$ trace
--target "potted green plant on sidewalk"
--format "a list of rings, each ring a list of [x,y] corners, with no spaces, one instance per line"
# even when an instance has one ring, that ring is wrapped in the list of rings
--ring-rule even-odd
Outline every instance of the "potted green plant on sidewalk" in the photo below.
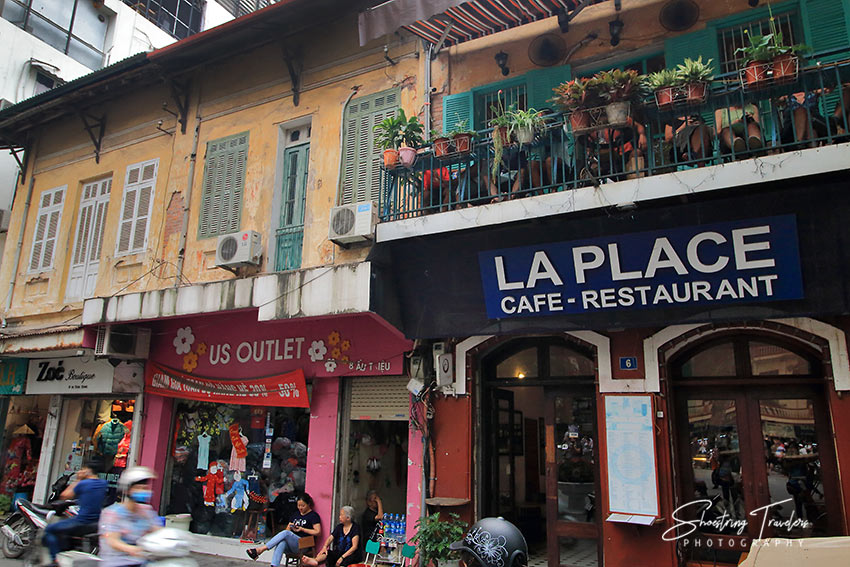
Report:
[[[460,520],[458,515],[454,513],[449,513],[449,519],[441,520],[439,512],[421,518],[416,524],[417,534],[412,538],[418,549],[421,567],[438,567],[440,562],[452,560],[455,556],[456,552],[450,549],[451,544],[462,539],[468,524]]]

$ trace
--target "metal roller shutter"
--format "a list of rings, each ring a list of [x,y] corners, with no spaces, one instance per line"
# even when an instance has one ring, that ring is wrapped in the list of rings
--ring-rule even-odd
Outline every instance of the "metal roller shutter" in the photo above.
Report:
[[[409,417],[409,393],[406,387],[407,379],[402,376],[384,377],[359,377],[351,380],[351,391],[350,420],[374,420],[407,421]]]

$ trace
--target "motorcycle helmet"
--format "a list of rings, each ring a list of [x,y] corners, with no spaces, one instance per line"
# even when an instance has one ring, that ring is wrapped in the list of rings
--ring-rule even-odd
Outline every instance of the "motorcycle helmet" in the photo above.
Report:
[[[462,541],[455,542],[450,545],[451,550],[461,551],[461,558],[468,567],[523,567],[527,564],[528,550],[525,538],[516,526],[500,517],[481,519],[472,526]]]
[[[155,479],[157,475],[152,469],[142,466],[134,466],[125,470],[121,475],[118,481],[118,488],[120,492],[125,492],[132,486],[139,483],[149,481]]]

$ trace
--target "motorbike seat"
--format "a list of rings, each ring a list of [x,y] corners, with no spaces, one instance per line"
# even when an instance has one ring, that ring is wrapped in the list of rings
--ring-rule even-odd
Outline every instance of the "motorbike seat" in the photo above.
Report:
[[[46,516],[51,512],[55,511],[49,507],[42,506],[28,501],[20,504],[28,508],[41,515]]]

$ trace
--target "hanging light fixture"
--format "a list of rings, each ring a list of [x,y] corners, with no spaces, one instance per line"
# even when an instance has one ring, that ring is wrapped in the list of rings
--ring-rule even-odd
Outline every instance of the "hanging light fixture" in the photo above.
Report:
[[[613,46],[617,46],[620,42],[620,37],[622,32],[624,28],[624,22],[620,19],[618,14],[616,19],[609,22],[609,26],[610,44]]]

